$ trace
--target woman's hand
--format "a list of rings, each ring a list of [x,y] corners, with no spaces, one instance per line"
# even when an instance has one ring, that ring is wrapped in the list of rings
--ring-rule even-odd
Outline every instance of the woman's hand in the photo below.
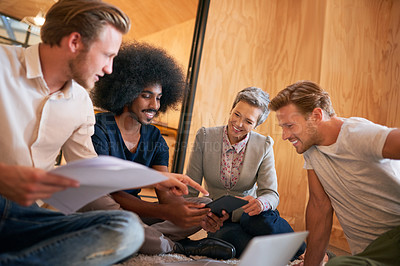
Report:
[[[249,203],[243,206],[242,208],[244,211],[246,213],[251,216],[257,215],[261,213],[263,211],[263,207],[261,202],[257,199],[251,196],[247,196],[245,197],[239,197],[241,198],[248,201]]]

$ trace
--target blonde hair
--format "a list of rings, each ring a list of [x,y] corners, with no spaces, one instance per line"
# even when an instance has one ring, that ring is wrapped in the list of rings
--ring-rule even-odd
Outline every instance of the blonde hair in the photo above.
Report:
[[[276,111],[285,106],[290,104],[294,104],[304,116],[308,115],[316,108],[320,108],[330,117],[334,116],[335,112],[332,106],[330,98],[328,93],[322,89],[319,85],[311,81],[299,81],[291,85],[290,85],[278,93],[277,96],[272,99],[269,105],[269,108],[274,111]]]
[[[60,45],[61,39],[73,32],[77,32],[81,35],[83,43],[88,46],[97,39],[104,26],[108,24],[113,26],[124,35],[130,30],[130,21],[127,15],[116,7],[100,0],[60,0],[50,8],[47,13],[45,22],[41,29],[41,38],[43,43],[51,45]]]

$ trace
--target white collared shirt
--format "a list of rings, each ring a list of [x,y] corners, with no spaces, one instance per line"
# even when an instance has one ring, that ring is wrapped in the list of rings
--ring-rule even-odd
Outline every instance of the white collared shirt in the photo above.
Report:
[[[48,170],[52,169],[56,158],[61,148],[67,161],[95,157],[96,153],[91,142],[91,136],[94,131],[94,117],[93,106],[87,91],[75,82],[71,81],[66,84],[63,89],[52,94],[44,80],[39,57],[39,45],[35,45],[25,49],[20,47],[0,45],[0,126],[1,130],[0,137],[0,162],[12,165],[18,165],[31,166]]]

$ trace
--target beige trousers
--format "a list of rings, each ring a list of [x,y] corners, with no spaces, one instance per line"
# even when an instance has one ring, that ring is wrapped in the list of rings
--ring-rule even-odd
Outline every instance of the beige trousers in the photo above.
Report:
[[[173,242],[181,240],[195,233],[202,228],[199,226],[187,228],[178,227],[178,226],[169,221],[162,221],[149,225],[142,220],[142,224],[145,231],[145,239],[143,244],[139,251],[141,253],[150,255],[168,253],[173,252],[175,243]],[[106,195],[86,205],[77,211],[80,212],[84,212],[96,210],[113,210],[122,209],[118,203],[113,199],[111,195]],[[198,203],[207,203],[211,202],[211,199],[203,197],[195,197],[191,198],[186,198],[187,201]]]

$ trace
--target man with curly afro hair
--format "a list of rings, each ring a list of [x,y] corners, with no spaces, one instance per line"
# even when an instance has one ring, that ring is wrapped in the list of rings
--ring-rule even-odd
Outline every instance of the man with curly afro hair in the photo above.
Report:
[[[155,116],[160,112],[164,112],[178,103],[182,97],[185,87],[185,80],[182,70],[175,60],[162,49],[141,42],[125,43],[115,58],[114,63],[113,73],[100,79],[91,94],[95,106],[100,108],[106,112],[96,114],[95,132],[91,139],[98,155],[108,155],[142,164],[162,172],[168,172],[169,149],[158,128],[150,124]],[[189,240],[187,237],[203,228],[208,231],[215,232],[222,225],[209,220],[210,208],[204,208],[209,199],[205,198],[197,198],[185,199],[166,191],[156,190],[159,203],[152,203],[141,200],[139,195],[140,189],[135,189],[115,192],[98,199],[84,207],[79,211],[86,211],[104,209],[121,209],[134,212],[143,220],[145,229],[145,241],[139,252],[146,254],[157,254],[175,252],[187,255],[198,255],[221,259],[229,259],[235,256],[235,250],[232,245],[219,239],[207,238],[196,241]]]
[[[113,113],[117,116],[121,116],[126,106],[129,110],[133,103],[142,93],[145,88],[157,86],[162,90],[162,97],[160,95],[155,98],[159,104],[158,111],[164,113],[170,108],[176,106],[180,101],[183,95],[185,88],[185,77],[180,66],[175,62],[174,58],[170,56],[162,49],[151,46],[145,43],[135,42],[131,43],[124,43],[121,48],[118,55],[115,59],[113,69],[113,74],[102,77],[95,87],[91,94],[95,106]],[[140,124],[144,122],[139,119]],[[151,122],[151,119],[144,123]]]

